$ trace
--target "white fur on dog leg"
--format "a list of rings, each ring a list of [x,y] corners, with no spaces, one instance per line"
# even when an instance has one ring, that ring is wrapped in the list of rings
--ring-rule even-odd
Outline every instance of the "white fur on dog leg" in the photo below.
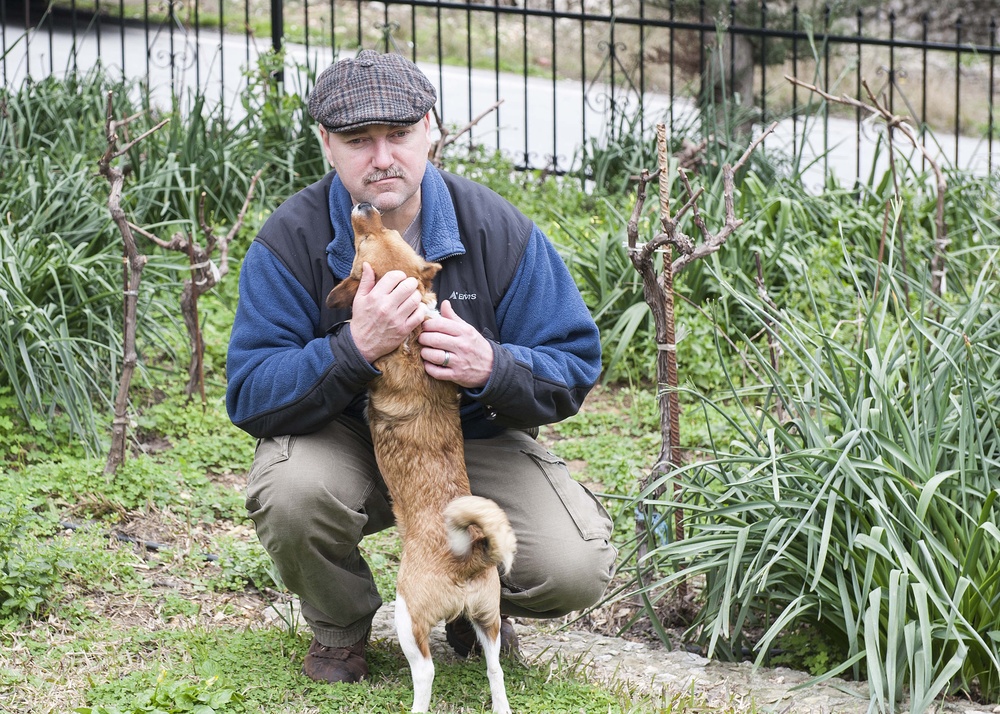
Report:
[[[401,597],[397,597],[395,609],[395,624],[399,641],[410,667],[414,690],[414,696],[412,712],[428,712],[433,682],[435,672],[432,658],[423,656],[413,634],[412,621],[405,602]]]
[[[499,630],[495,641],[490,641],[480,627],[474,623],[474,628],[483,649],[483,654],[487,664],[487,671],[492,697],[492,711],[496,714],[512,714],[505,690],[504,674],[500,664],[500,650],[501,642]]]

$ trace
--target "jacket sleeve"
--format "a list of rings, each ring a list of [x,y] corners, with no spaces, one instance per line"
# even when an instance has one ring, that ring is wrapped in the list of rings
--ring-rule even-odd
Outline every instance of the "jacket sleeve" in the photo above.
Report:
[[[527,428],[562,420],[576,413],[599,376],[601,369],[601,348],[599,332],[567,268],[551,243],[535,225],[511,283],[496,310],[499,340],[494,346],[494,366],[490,379],[482,389],[468,394],[485,406],[488,415],[504,426]]]
[[[227,409],[234,424],[256,437],[313,432],[345,410],[378,372],[358,353],[350,336],[348,323],[341,323],[328,335],[319,333],[320,308],[303,287],[265,245],[258,241],[249,248],[240,273],[238,306],[233,326],[227,359]]]

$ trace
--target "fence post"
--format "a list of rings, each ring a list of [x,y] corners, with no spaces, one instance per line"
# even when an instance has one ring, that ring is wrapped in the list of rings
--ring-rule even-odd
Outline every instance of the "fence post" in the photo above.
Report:
[[[271,32],[272,48],[277,55],[282,50],[283,42],[283,0],[271,0]],[[283,83],[283,64],[282,69],[276,70],[275,79],[278,83]]]

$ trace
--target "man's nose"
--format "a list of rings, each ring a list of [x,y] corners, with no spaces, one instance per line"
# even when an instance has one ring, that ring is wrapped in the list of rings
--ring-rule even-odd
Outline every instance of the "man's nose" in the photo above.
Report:
[[[383,169],[390,167],[394,161],[389,143],[385,138],[377,138],[373,143],[373,152],[372,161],[374,168]]]

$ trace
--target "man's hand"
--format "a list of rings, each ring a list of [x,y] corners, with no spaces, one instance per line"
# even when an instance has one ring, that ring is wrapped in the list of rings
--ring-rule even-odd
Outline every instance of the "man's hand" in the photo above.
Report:
[[[477,330],[458,316],[447,300],[441,304],[440,315],[426,320],[418,342],[422,345],[421,354],[427,374],[437,379],[450,381],[465,388],[476,389],[485,386],[491,374],[493,365],[493,349],[487,339]]]
[[[425,317],[416,279],[405,275],[402,271],[389,271],[376,283],[374,272],[368,262],[362,265],[362,275],[352,307],[351,334],[359,351],[370,364],[397,348]]]

